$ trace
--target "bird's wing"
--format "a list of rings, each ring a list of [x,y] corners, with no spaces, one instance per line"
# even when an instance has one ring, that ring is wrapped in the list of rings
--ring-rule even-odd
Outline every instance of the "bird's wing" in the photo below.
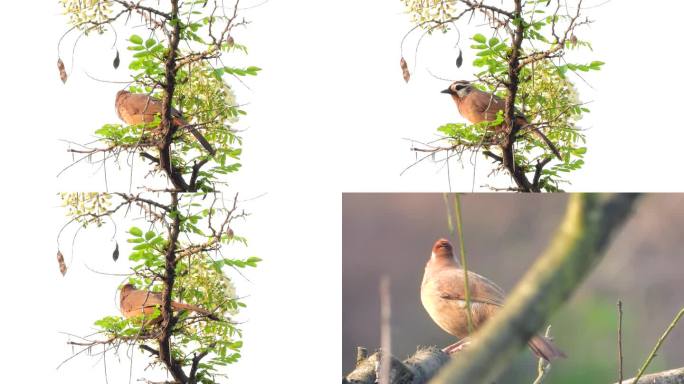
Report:
[[[141,122],[143,116],[145,116],[145,122],[149,122],[152,121],[153,116],[161,113],[162,108],[162,104],[159,99],[143,94],[128,94],[119,105],[119,115],[123,118],[126,116],[137,116]],[[182,114],[176,109],[172,107],[171,113],[174,118],[177,118],[176,124],[181,125],[187,124],[183,118]]]
[[[484,114],[487,120],[494,120],[499,111],[505,111],[505,101],[499,97],[495,95],[484,92],[480,92],[477,97],[473,98],[475,107],[480,113]],[[515,116],[523,119],[527,119],[518,108],[515,108]]]
[[[505,298],[503,290],[490,280],[485,277],[473,272],[468,272],[468,282],[470,298],[471,302],[478,302],[501,306]],[[465,300],[465,291],[463,282],[464,272],[462,269],[449,269],[441,272],[434,281],[438,282],[436,287],[439,294],[443,299],[456,300]]]
[[[142,308],[152,307],[157,305],[161,305],[161,298],[159,293],[155,293],[141,290],[135,290],[130,292],[126,298],[121,303],[123,311],[127,312],[134,311],[138,311]]]
[[[196,312],[200,314],[206,315],[210,314],[210,312],[204,309],[194,305],[190,304],[181,303],[173,301],[172,304],[172,308],[177,311],[180,310],[190,310]]]
[[[478,111],[485,116],[485,120],[490,121],[495,119],[497,114],[499,110],[504,110],[505,104],[503,100],[497,96],[486,92],[479,91],[477,94],[472,95],[476,97],[472,97],[474,108]]]
[[[160,101],[156,99],[143,94],[131,94],[127,101],[124,105],[131,114],[142,115],[154,115],[161,112],[161,105]]]

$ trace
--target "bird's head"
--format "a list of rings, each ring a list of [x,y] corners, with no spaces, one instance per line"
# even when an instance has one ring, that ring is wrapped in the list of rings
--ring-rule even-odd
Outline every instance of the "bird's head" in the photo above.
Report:
[[[122,96],[129,94],[130,94],[130,92],[126,90],[122,89],[117,92],[116,97],[117,100]]]
[[[453,247],[451,243],[446,239],[441,239],[437,240],[433,246],[432,250],[431,259],[434,260],[443,259],[441,260],[449,259],[453,259]]]
[[[125,296],[129,294],[128,293],[136,289],[135,288],[132,284],[125,284],[121,289],[121,296]]]
[[[473,87],[470,82],[463,80],[457,80],[451,84],[448,88],[441,91],[441,93],[449,94],[455,96],[459,98],[463,98],[467,96],[473,89]]]

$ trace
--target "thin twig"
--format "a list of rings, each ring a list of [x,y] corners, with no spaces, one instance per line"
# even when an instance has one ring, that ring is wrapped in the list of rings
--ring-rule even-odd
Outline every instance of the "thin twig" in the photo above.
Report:
[[[533,384],[542,384],[544,379],[550,370],[551,364],[544,359],[540,357],[538,361],[538,375]],[[546,330],[545,335],[546,339],[550,337],[550,333],[551,325],[549,325]]]
[[[381,346],[382,350],[379,374],[379,384],[390,384],[391,352],[391,327],[390,323],[391,315],[391,305],[390,282],[387,275],[383,275],[381,278],[380,285],[381,327]]]
[[[617,303],[618,311],[618,347],[619,369],[619,383],[623,383],[623,364],[622,343],[622,313],[623,315],[622,307],[622,303],[619,299]]]
[[[660,338],[654,347],[647,359],[639,370],[632,384],[636,384],[645,371],[652,360],[655,356],[660,347],[671,331],[676,325],[679,320],[684,314],[684,308],[682,308],[675,317],[674,319]]]

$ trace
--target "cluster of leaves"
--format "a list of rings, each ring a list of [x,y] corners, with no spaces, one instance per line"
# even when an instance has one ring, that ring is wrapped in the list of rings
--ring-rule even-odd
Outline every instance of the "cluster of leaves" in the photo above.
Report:
[[[438,25],[442,30],[446,31],[449,27],[445,24],[452,19],[455,14],[456,6],[457,1],[451,0],[402,0],[406,7],[406,11],[412,17],[412,21],[416,24]]]
[[[576,125],[584,113],[590,110],[580,101],[576,88],[567,76],[567,71],[582,70],[580,71],[599,70],[603,63],[597,61],[587,64],[571,64],[557,65],[551,60],[544,60],[523,67],[520,72],[519,94],[516,100],[516,108],[533,124],[541,130],[557,147],[561,153],[563,161],[543,170],[540,184],[546,191],[556,191],[560,189],[560,184],[564,182],[564,174],[580,169],[584,163],[582,158],[586,151],[584,134]],[[503,98],[507,97],[500,80],[505,78],[508,70],[508,40],[501,41],[495,37],[487,38],[480,34],[475,34],[471,47],[476,53],[476,58],[473,62],[474,67],[483,69],[475,75],[483,81],[478,85],[485,91],[494,93]],[[525,140],[518,141],[515,156],[518,165],[526,169],[532,169],[533,164],[542,157],[550,156],[550,151],[547,145],[530,132],[520,132],[525,136]],[[540,22],[533,24],[539,27]]]
[[[494,120],[488,121],[484,121],[475,124],[457,123],[450,123],[440,126],[437,130],[446,136],[458,141],[459,144],[470,146],[481,146],[485,147],[501,142],[495,136],[497,133],[492,130],[492,127],[500,126],[504,121],[503,111],[500,111]]]
[[[104,33],[105,24],[110,16],[112,9],[112,2],[100,0],[59,0],[63,7],[63,13],[69,17],[69,24],[78,29],[83,31],[86,35],[90,32]]]
[[[92,192],[63,192],[59,194],[62,203],[62,207],[66,208],[66,215],[73,218],[74,221],[79,223],[85,228],[90,224],[94,224],[99,227],[103,224],[105,216],[111,206],[111,195]]]

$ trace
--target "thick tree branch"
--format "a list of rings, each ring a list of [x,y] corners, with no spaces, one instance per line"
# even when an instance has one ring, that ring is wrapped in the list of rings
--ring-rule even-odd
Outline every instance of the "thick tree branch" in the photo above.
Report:
[[[502,151],[503,165],[508,171],[518,187],[522,190],[528,192],[540,192],[539,187],[532,184],[525,174],[525,170],[515,164],[514,155],[514,146],[518,131],[520,130],[521,126],[515,123],[515,102],[517,94],[519,82],[519,61],[525,28],[525,24],[522,15],[522,0],[515,0],[515,9],[512,15],[512,18],[516,27],[514,33],[510,55],[508,61],[508,79],[505,85],[508,91],[505,101],[504,120],[506,126],[509,130],[501,145]]]
[[[180,226],[181,218],[179,208],[177,192],[171,192],[171,207],[174,213],[173,220],[169,234],[168,243],[165,255],[165,265],[164,286],[162,292],[162,298],[161,315],[162,319],[161,328],[161,333],[159,337],[159,358],[174,378],[176,380],[182,383],[188,383],[188,378],[182,368],[181,364],[174,360],[171,354],[171,338],[174,327],[177,321],[177,317],[173,316],[173,312],[171,304],[172,300],[171,295],[175,281],[176,275],[176,263],[175,265],[177,243],[180,233]],[[177,0],[173,0],[173,3],[177,5]]]
[[[170,20],[172,24],[172,29],[169,41],[168,55],[165,59],[165,75],[164,94],[162,100],[162,109],[160,126],[164,135],[160,144],[160,167],[165,171],[175,188],[180,191],[188,192],[192,192],[179,170],[173,168],[171,157],[171,147],[174,135],[179,126],[173,125],[172,110],[172,100],[174,95],[176,83],[176,61],[180,39],[181,22],[179,17],[178,0],[171,0],[172,8]]]
[[[391,362],[390,377],[389,383],[396,384],[425,383],[445,364],[449,361],[449,355],[439,349],[432,347],[420,349],[412,356],[403,362],[390,355]],[[343,379],[343,383],[366,384],[375,384],[378,376],[379,366],[382,359],[382,352],[377,352],[369,357],[358,360],[356,368]]]

